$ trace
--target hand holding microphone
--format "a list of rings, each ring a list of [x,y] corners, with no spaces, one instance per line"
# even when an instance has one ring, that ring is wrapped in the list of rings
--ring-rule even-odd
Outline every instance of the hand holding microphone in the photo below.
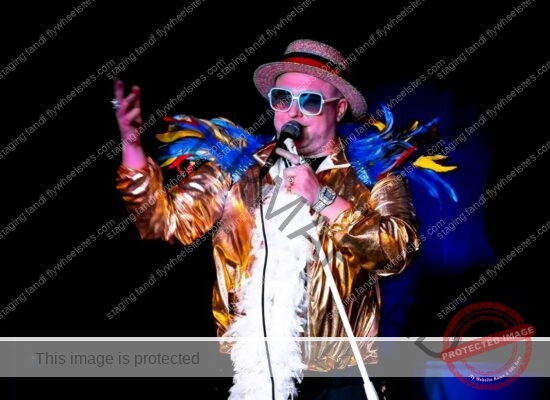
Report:
[[[302,131],[302,127],[297,121],[291,120],[282,126],[281,130],[279,134],[274,148],[268,157],[265,164],[260,171],[259,179],[263,179],[268,172],[275,163],[281,156],[281,155],[277,153],[277,149],[286,149],[285,141],[289,139],[293,141],[299,139],[301,135]]]
[[[295,121],[290,121],[281,127],[281,132],[276,145],[268,160],[273,156],[273,164],[278,158],[283,157],[287,163],[288,167],[284,169],[283,174],[284,181],[283,186],[288,191],[305,198],[307,204],[311,206],[316,200],[321,186],[312,168],[301,155],[297,154],[293,141],[300,137],[302,126]],[[286,142],[290,145],[287,149],[284,142],[288,139],[292,142]]]

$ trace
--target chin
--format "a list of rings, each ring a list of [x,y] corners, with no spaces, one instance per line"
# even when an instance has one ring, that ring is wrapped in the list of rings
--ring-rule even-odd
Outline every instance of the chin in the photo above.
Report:
[[[305,144],[300,142],[295,142],[295,144],[296,148],[299,153],[304,152],[302,151],[306,150],[305,148]]]

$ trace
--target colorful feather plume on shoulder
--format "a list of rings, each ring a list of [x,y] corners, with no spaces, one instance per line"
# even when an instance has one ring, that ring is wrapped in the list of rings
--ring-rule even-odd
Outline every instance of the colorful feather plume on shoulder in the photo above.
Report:
[[[357,122],[340,125],[338,132],[347,144],[347,154],[351,164],[360,179],[367,187],[372,188],[376,181],[391,173],[400,174],[409,180],[420,184],[434,199],[441,200],[441,194],[445,192],[454,202],[458,201],[455,191],[439,174],[455,170],[458,166],[447,166],[439,163],[448,157],[440,154],[429,154],[432,145],[439,139],[438,122],[437,117],[421,125],[418,120],[405,128],[395,129],[393,115],[387,107],[381,106],[386,121],[376,120],[372,118],[363,123]]]
[[[271,138],[253,135],[249,133],[243,128],[224,118],[217,118],[209,120],[201,119],[188,115],[183,114],[164,117],[164,121],[169,124],[166,132],[156,135],[157,139],[164,143],[158,150],[157,160],[163,168],[175,169],[181,174],[185,175],[191,172],[196,164],[206,161],[213,161],[224,171],[230,174],[233,182],[237,182],[249,167],[257,162],[253,156],[260,148],[269,142]]]
[[[415,120],[408,128],[395,129],[393,115],[387,107],[383,107],[385,121],[369,119],[366,123],[356,122],[338,125],[338,133],[347,145],[346,152],[352,166],[365,186],[372,188],[377,181],[390,173],[400,174],[409,180],[420,184],[434,198],[441,200],[441,194],[445,192],[453,201],[458,202],[455,191],[439,174],[455,170],[458,166],[447,166],[440,164],[447,156],[429,153],[430,146],[438,139],[437,118],[422,124]],[[163,117],[169,128],[165,132],[155,136],[164,144],[159,147],[157,159],[163,168],[174,169],[180,174],[186,175],[192,171],[196,164],[205,161],[215,162],[223,171],[231,175],[233,183],[237,182],[247,169],[256,163],[255,153],[270,142],[274,140],[274,136],[250,134],[243,128],[224,118],[217,118],[209,120],[201,119],[185,114]]]

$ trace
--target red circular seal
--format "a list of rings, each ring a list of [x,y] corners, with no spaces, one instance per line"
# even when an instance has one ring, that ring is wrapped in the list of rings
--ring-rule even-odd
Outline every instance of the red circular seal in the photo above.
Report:
[[[445,331],[443,339],[443,350],[439,356],[447,365],[450,371],[465,385],[481,390],[495,390],[509,385],[515,381],[527,367],[531,356],[532,348],[531,336],[535,335],[535,328],[531,325],[525,323],[518,313],[503,304],[492,302],[480,302],[468,306],[460,310],[451,320]],[[503,327],[496,332],[477,339],[465,340],[463,338],[478,336],[468,334],[481,326],[485,327],[495,325]],[[487,356],[492,356],[492,362],[487,362]]]

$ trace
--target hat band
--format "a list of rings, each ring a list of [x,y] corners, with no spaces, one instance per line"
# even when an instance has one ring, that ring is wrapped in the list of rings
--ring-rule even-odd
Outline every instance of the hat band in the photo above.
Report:
[[[347,79],[347,71],[342,68],[335,69],[330,66],[330,64],[337,64],[332,61],[319,56],[314,58],[313,59],[314,55],[306,53],[289,53],[284,57],[283,61],[288,62],[292,62],[306,65],[318,68],[331,73],[342,78]]]

